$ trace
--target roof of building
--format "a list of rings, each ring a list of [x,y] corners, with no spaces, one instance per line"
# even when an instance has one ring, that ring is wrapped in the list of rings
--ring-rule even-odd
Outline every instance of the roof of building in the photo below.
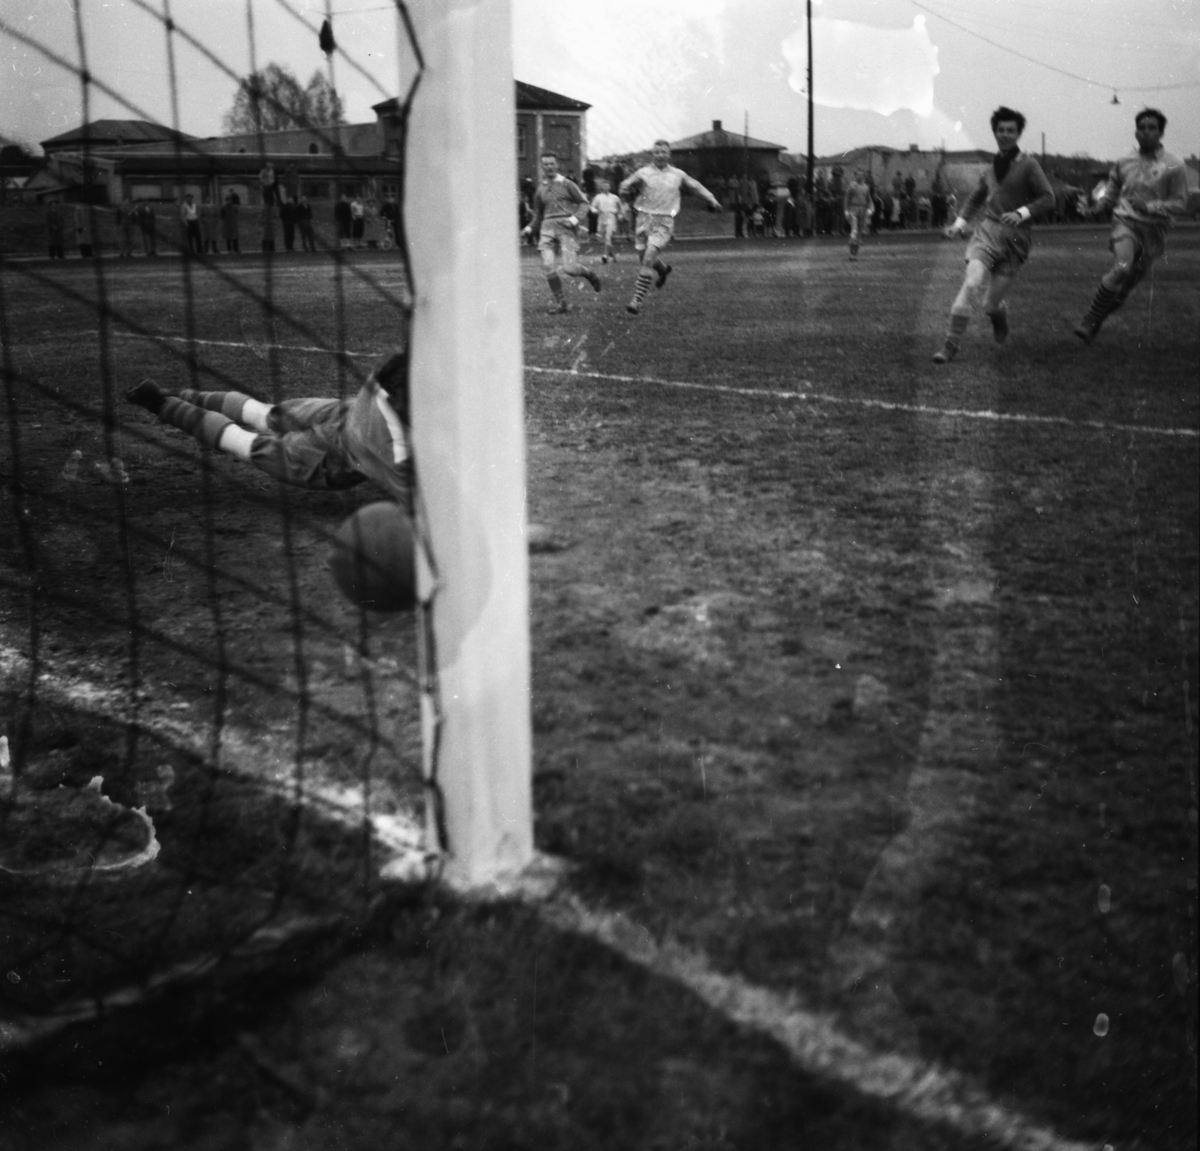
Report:
[[[60,149],[86,142],[98,146],[112,146],[176,140],[187,141],[196,138],[165,126],[142,120],[100,119],[40,142],[43,149]]]
[[[720,121],[716,121],[712,130],[671,142],[672,151],[705,150],[740,150],[769,151],[775,153],[783,151],[783,145],[758,139],[739,133],[731,132],[720,127]]]
[[[515,84],[516,92],[516,105],[518,109],[537,110],[584,111],[591,107],[590,104],[517,80]]]

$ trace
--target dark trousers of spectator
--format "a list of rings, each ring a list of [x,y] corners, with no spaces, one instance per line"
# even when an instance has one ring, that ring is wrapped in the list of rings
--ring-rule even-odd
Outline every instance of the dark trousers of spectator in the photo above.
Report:
[[[295,238],[295,223],[291,221],[283,221],[282,225],[284,245],[287,251],[293,251]]]
[[[305,221],[300,221],[299,226],[303,251],[312,252],[316,251],[314,230],[311,222]]]
[[[155,256],[157,253],[157,236],[154,228],[142,229],[142,242],[144,254],[148,256]]]
[[[190,253],[201,254],[203,250],[203,242],[200,227],[198,221],[189,221],[186,225],[186,232],[187,248]]]
[[[740,238],[744,237],[745,211],[740,203],[734,207],[734,216],[735,238]]]
[[[51,243],[49,247],[49,252],[50,258],[65,259],[65,254],[62,243]]]

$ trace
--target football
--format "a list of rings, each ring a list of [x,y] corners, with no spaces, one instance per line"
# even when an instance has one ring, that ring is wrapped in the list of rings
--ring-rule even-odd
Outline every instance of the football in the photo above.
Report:
[[[416,603],[416,583],[412,521],[403,509],[392,501],[381,501],[364,506],[346,519],[336,530],[329,560],[329,568],[338,587],[349,600],[358,606],[375,611],[390,612],[410,610]]]

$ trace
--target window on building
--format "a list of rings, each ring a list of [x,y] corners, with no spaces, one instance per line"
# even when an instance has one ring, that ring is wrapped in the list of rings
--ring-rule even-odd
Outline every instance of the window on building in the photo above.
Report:
[[[328,199],[330,194],[329,189],[329,185],[327,181],[311,181],[304,181],[302,185],[302,194],[311,199]]]
[[[527,154],[527,126],[523,124],[517,124],[516,150],[517,158],[524,159]]]

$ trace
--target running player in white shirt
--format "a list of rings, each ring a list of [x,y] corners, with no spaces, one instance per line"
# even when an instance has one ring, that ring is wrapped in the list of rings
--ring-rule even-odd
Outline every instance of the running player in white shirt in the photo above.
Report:
[[[639,271],[634,295],[626,310],[632,314],[638,314],[649,287],[653,272],[657,274],[656,288],[663,288],[672,267],[661,260],[660,253],[672,239],[674,220],[680,208],[681,188],[686,188],[706,200],[712,210],[721,211],[721,204],[708,189],[680,169],[670,165],[671,146],[665,139],[655,141],[652,152],[653,163],[639,169],[621,183],[619,190],[622,196],[634,189],[639,189],[634,206],[637,212],[635,246],[640,254],[642,266]]]
[[[1158,109],[1145,108],[1134,117],[1138,150],[1115,164],[1097,198],[1098,203],[1108,202],[1113,205],[1113,225],[1109,245],[1114,257],[1113,265],[1103,276],[1089,310],[1073,332],[1086,344],[1091,342],[1107,317],[1119,307],[1165,249],[1165,235],[1173,223],[1173,215],[1184,212],[1188,195],[1184,164],[1160,145],[1167,119]]]
[[[591,209],[598,214],[598,232],[604,244],[604,252],[601,258],[601,263],[615,262],[616,257],[613,245],[613,239],[616,231],[619,213],[621,208],[621,200],[615,193],[611,192],[609,182],[601,180],[598,184],[600,190],[591,202]]]

